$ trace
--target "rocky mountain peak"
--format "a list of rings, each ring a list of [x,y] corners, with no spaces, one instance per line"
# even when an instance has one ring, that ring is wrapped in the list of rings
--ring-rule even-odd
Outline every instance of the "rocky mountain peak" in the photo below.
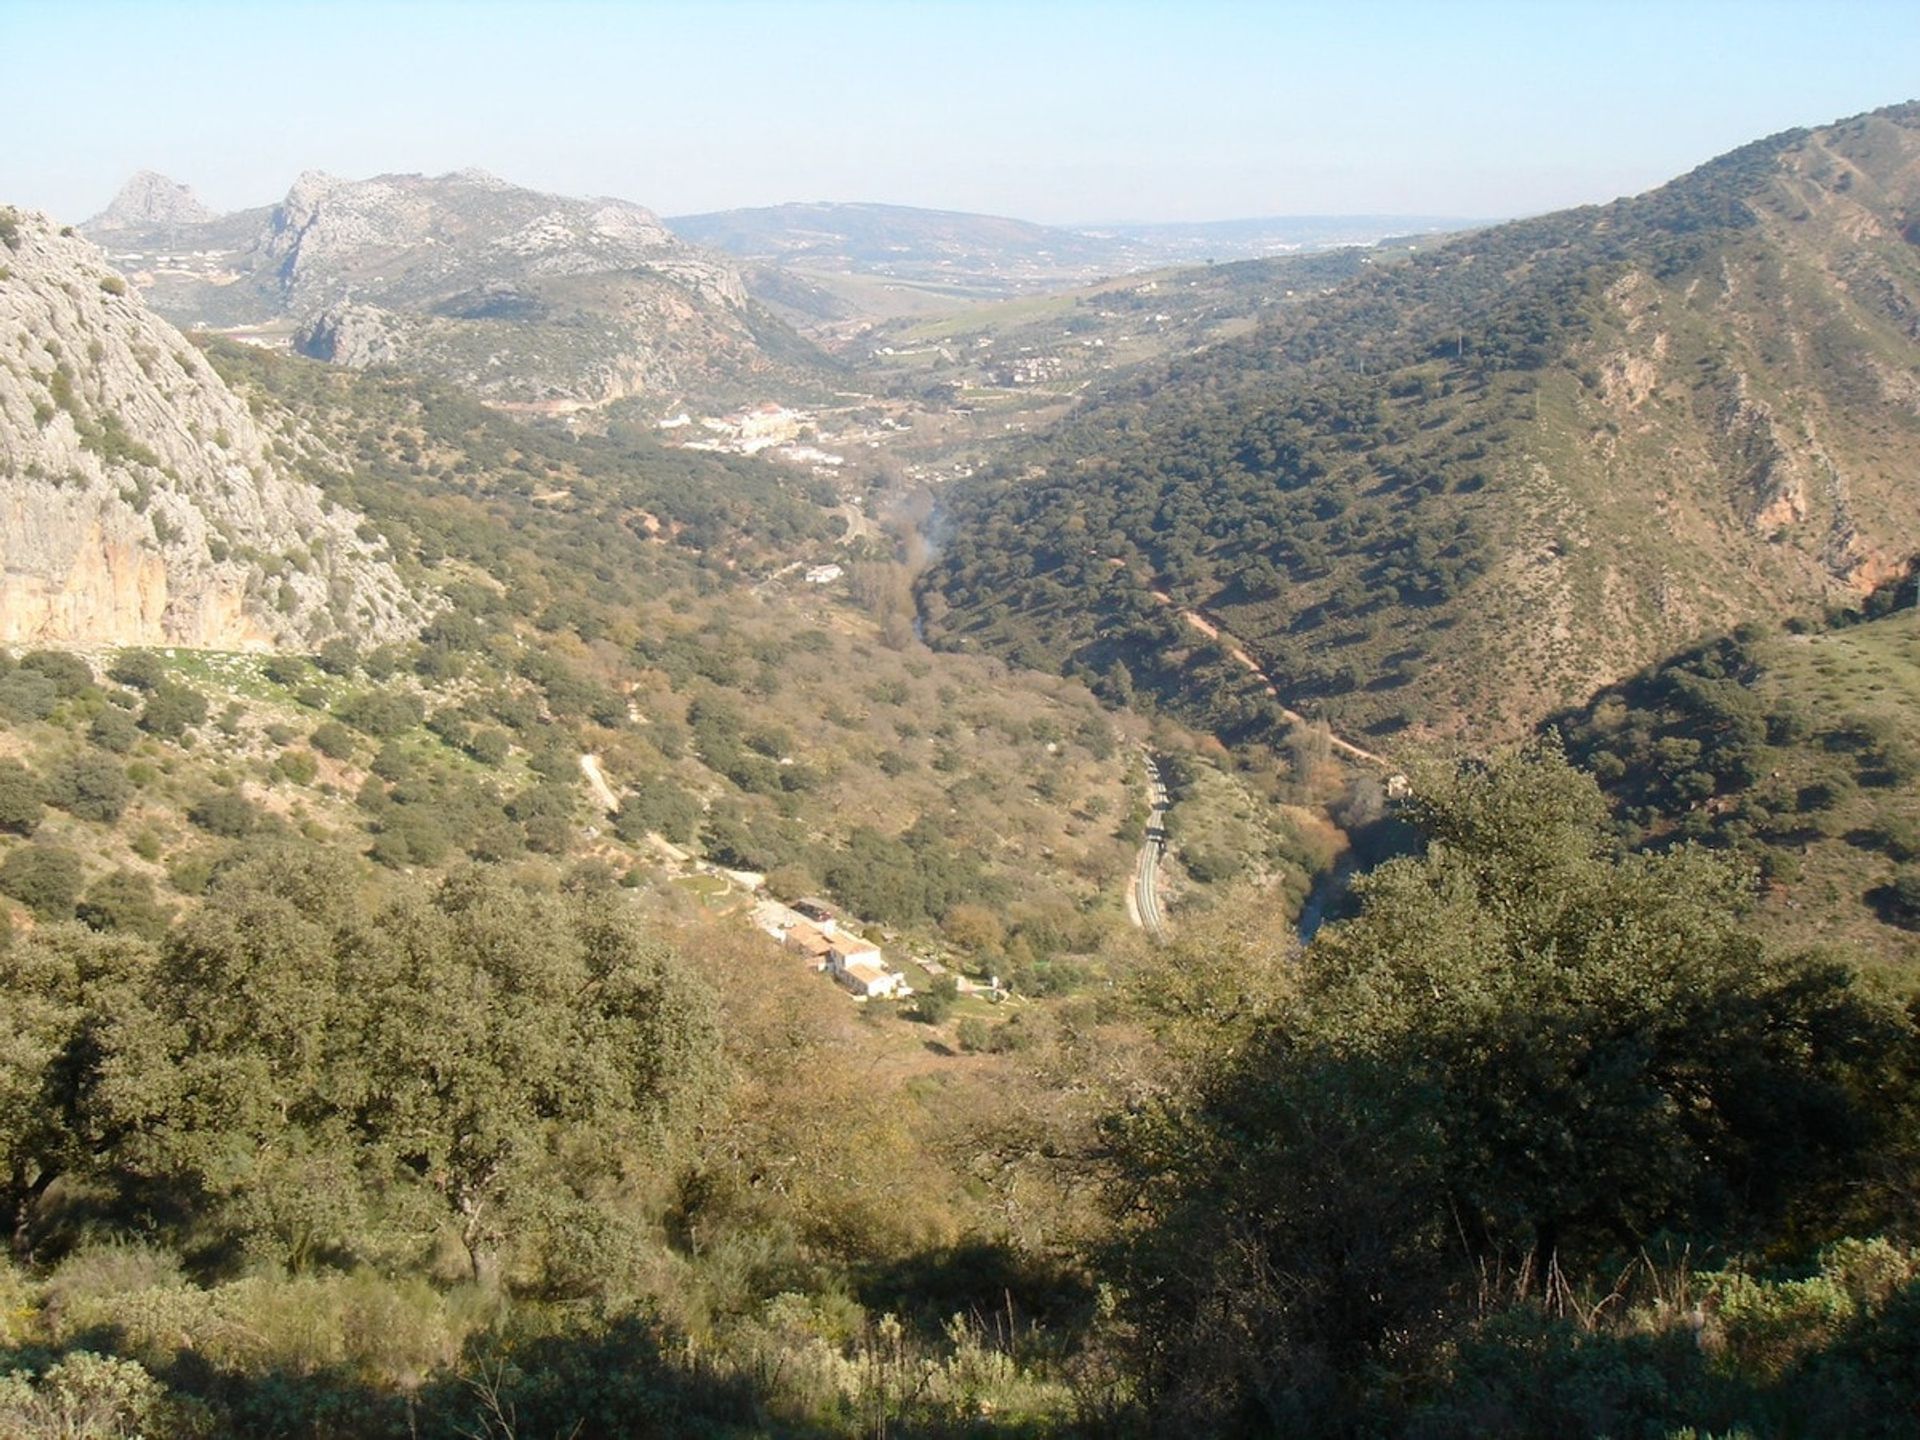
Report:
[[[84,230],[101,232],[129,231],[201,224],[217,218],[216,213],[203,204],[186,185],[149,170],[138,171],[123,185],[105,210],[85,223]]]
[[[417,626],[423,609],[377,549],[356,532],[361,517],[330,503],[294,470],[303,456],[320,457],[320,443],[272,406],[255,413],[177,330],[151,313],[95,246],[59,230],[43,215],[0,209],[0,643],[47,645],[183,645],[227,650],[303,646],[335,633],[393,639]]]

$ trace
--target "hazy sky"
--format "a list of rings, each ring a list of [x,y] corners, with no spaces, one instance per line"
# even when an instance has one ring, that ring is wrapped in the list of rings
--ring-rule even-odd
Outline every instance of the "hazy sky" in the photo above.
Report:
[[[791,200],[872,200],[1015,215],[1051,222],[1336,213],[1523,214],[1640,191],[1748,139],[1920,96],[1920,0],[1576,0],[1295,3],[778,3],[431,3],[0,0],[0,90],[9,120],[0,147],[0,200],[85,219],[138,167],[164,171],[221,209],[273,202],[303,168],[351,176],[480,166],[519,183],[566,193],[619,195],[669,214]]]

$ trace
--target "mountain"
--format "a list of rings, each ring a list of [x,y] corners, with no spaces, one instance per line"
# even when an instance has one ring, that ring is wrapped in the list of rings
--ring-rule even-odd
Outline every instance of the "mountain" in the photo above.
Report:
[[[440,176],[386,175],[356,182],[309,172],[272,209],[192,222],[163,205],[169,182],[136,180],[90,229],[149,293],[153,306],[180,324],[260,332],[315,357],[353,366],[388,364],[450,381],[482,397],[561,411],[642,395],[670,404],[684,394],[744,397],[817,383],[822,356],[750,301],[732,265],[683,243],[642,206],[611,199],[578,200],[521,189],[476,170]]]
[[[317,489],[288,473],[290,460],[324,449],[309,431],[268,410],[257,414],[227,387],[196,348],[146,308],[96,247],[56,229],[44,216],[0,209],[0,555],[0,642],[71,645],[176,644],[238,650],[307,643],[338,633],[388,639],[413,630],[423,611],[378,549],[355,531],[361,517],[324,501]]]
[[[665,221],[680,237],[748,261],[748,281],[756,296],[801,320],[910,315],[963,302],[1059,288],[1170,265],[1267,257],[1299,250],[1370,244],[1392,234],[1463,228],[1470,222],[1413,217],[1306,217],[1194,224],[1057,227],[1002,217],[866,203],[794,203],[674,217]]]
[[[1287,704],[1351,730],[1508,734],[1711,629],[1860,595],[1898,570],[1920,541],[1913,487],[1920,434],[1920,106],[1907,105],[1751,144],[1646,195],[1471,233],[1272,313],[1250,334],[1119,377],[1067,422],[1018,448],[997,471],[946,493],[942,557],[928,580],[939,643],[985,646],[1033,663],[1105,674],[1118,692],[1137,680],[1189,714],[1244,736],[1277,734]],[[1212,628],[1211,640],[1177,617],[1183,608]]]
[[[178,230],[185,227],[204,225],[217,219],[217,214],[200,202],[189,187],[157,173],[142,170],[129,179],[104,211],[85,222],[82,229],[91,235],[114,233],[143,233]]]

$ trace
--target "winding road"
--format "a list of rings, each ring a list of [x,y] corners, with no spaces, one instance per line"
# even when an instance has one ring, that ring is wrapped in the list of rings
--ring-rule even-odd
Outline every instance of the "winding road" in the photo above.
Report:
[[[1158,940],[1166,939],[1166,927],[1158,896],[1157,872],[1166,847],[1165,819],[1168,797],[1156,760],[1150,752],[1143,752],[1148,779],[1150,806],[1145,838],[1133,877],[1131,911],[1137,923]]]

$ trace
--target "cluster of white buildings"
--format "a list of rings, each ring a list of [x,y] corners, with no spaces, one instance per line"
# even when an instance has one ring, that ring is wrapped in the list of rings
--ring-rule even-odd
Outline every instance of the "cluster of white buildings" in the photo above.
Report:
[[[823,971],[858,998],[903,998],[913,993],[902,975],[888,967],[878,946],[840,925],[832,906],[818,899],[802,899],[789,906],[768,898],[758,902],[753,911],[754,923],[791,951],[802,956],[816,970]]]

